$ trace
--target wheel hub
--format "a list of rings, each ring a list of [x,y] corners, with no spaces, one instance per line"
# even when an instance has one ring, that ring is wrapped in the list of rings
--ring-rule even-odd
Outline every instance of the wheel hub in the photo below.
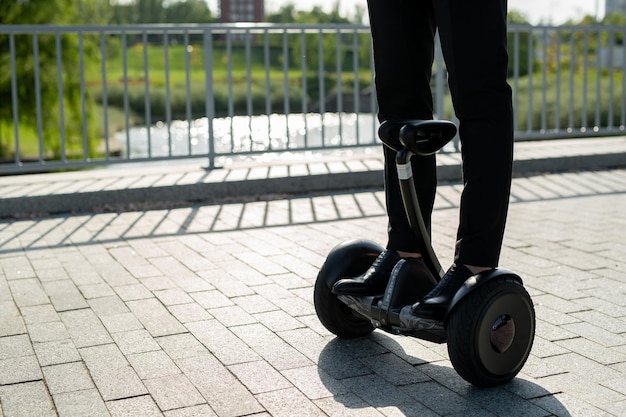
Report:
[[[511,316],[507,314],[502,314],[493,323],[491,327],[490,338],[491,344],[494,350],[499,353],[505,353],[511,346],[515,337],[515,322]]]

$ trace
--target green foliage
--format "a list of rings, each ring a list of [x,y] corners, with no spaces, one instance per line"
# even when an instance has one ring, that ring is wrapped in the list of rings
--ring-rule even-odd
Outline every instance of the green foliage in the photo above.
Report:
[[[370,68],[370,34],[358,34],[343,34],[339,36],[333,36],[317,34],[308,34],[304,37],[300,34],[289,35],[290,63],[299,68],[305,67],[309,70],[316,70],[320,68],[320,58],[322,68],[326,71],[336,71],[339,62],[341,71],[350,71],[354,69],[353,61],[354,53],[358,58],[357,67]],[[339,1],[328,14],[321,7],[315,6],[309,11],[297,10],[295,5],[291,3],[281,7],[277,13],[266,16],[267,22],[276,23],[321,24],[342,24],[351,23],[350,19],[342,16],[339,10]],[[356,22],[361,22],[365,9],[358,8],[355,15]],[[320,45],[323,49],[323,56],[318,53]],[[357,39],[357,50],[354,49],[355,36]]]
[[[552,127],[557,126],[557,119],[560,127],[570,126],[575,129],[588,128],[595,126],[619,126],[623,122],[621,118],[622,100],[622,73],[618,74],[611,84],[610,78],[597,73],[593,70],[589,70],[586,83],[582,73],[577,73],[570,86],[569,71],[563,71],[558,79],[556,73],[549,74],[544,84],[538,75],[534,75],[532,80],[533,94],[529,93],[529,78],[520,79],[518,92],[514,99],[517,116],[516,121],[516,129],[523,131],[528,129],[539,130],[544,126]],[[543,94],[545,90],[545,104],[542,108]],[[596,86],[599,81],[600,89],[596,91]]]
[[[203,0],[181,0],[173,2],[165,2],[162,0],[134,0],[128,3],[116,4],[113,7],[113,12],[111,23],[118,24],[165,23],[209,23],[215,21],[205,1]]]
[[[57,39],[54,35],[40,34],[35,36],[29,35],[14,35],[17,95],[19,122],[18,132],[41,131],[43,148],[37,152],[45,157],[71,157],[70,152],[76,152],[82,156],[92,153],[93,143],[87,143],[88,149],[83,149],[83,130],[93,141],[94,134],[90,122],[83,128],[80,90],[79,57],[77,52],[81,46],[84,58],[87,62],[97,56],[97,40],[85,35],[81,41],[76,34],[59,35],[57,49]],[[78,3],[68,0],[27,0],[15,2],[0,2],[0,24],[66,24],[79,21],[97,23],[95,16],[106,19],[109,4],[104,0],[82,0]],[[8,35],[0,36],[0,103],[12,103],[10,40]],[[9,105],[0,106],[0,121],[6,126],[0,133],[0,154],[13,152],[13,107]],[[66,141],[64,145],[59,141],[60,117],[58,80],[56,75],[62,73],[62,91]],[[91,104],[89,97],[85,97],[86,121],[91,120]],[[39,104],[36,95],[37,70],[39,74]],[[38,54],[38,61],[33,57],[36,49]],[[64,146],[67,154],[61,156]],[[41,126],[37,126],[38,114]],[[59,58],[61,67],[56,64]]]
[[[531,36],[530,31],[522,30],[509,33],[507,41],[507,46],[509,53],[509,61],[508,76],[510,77],[515,75],[515,66],[517,62],[518,76],[524,76],[528,74],[531,69],[532,64],[529,58],[529,41]],[[529,25],[527,17],[519,11],[512,10],[508,12],[507,19],[507,23],[510,25]],[[516,56],[513,55],[514,51],[518,52]]]
[[[339,2],[337,2],[329,13],[325,12],[321,7],[315,6],[309,11],[305,11],[297,9],[294,3],[289,3],[281,7],[276,13],[266,15],[266,21],[272,23],[307,23],[316,24],[339,23],[360,23],[362,20],[352,20],[342,15],[339,11]],[[356,12],[355,19],[361,19],[364,12],[363,8],[357,8]]]

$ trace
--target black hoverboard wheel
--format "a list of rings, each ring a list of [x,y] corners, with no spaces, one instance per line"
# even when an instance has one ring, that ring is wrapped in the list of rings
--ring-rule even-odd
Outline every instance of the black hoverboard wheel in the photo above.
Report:
[[[505,274],[497,277],[483,284],[462,298],[449,312],[447,323],[448,351],[452,365],[461,377],[478,387],[486,387],[498,385],[507,382],[515,377],[524,365],[530,353],[535,333],[535,315],[533,305],[529,295],[519,280]]]
[[[317,315],[321,323],[332,333],[343,338],[353,338],[362,337],[372,333],[375,328],[369,320],[359,315],[340,300],[331,291],[333,284],[344,278],[353,278],[364,274],[383,250],[382,246],[367,240],[353,240],[338,245],[331,250],[318,274],[314,288],[314,304]]]

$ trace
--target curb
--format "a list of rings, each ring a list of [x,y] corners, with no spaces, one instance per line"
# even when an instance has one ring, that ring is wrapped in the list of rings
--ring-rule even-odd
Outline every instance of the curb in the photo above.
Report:
[[[186,183],[172,181],[168,184],[153,184],[146,186],[111,186],[91,191],[77,190],[64,191],[60,190],[45,194],[27,193],[23,196],[0,198],[0,218],[18,218],[69,213],[140,210],[176,207],[200,202],[208,203],[259,200],[267,200],[280,196],[325,192],[329,193],[361,189],[383,189],[383,176],[382,161],[378,158],[378,164],[373,168],[367,163],[357,168],[313,173],[308,169],[298,169],[296,173],[275,176],[267,175],[255,178],[237,175],[232,180],[227,178],[237,170],[213,172],[217,180],[196,180]],[[513,176],[534,175],[548,173],[619,168],[626,167],[626,150],[619,149],[615,152],[609,153],[516,159],[513,166]],[[449,160],[437,168],[439,182],[458,182],[462,180],[461,163]],[[32,180],[31,184],[36,182],[39,189],[49,189],[41,180],[50,181],[51,189],[62,178],[69,184],[80,180],[73,172],[73,176],[63,177],[50,177],[43,174]],[[177,173],[177,178],[185,174]],[[96,173],[93,180],[99,178]]]

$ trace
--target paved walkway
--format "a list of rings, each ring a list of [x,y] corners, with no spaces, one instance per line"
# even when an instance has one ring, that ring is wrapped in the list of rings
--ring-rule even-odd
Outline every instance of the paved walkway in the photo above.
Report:
[[[365,339],[349,341],[335,339],[318,322],[312,302],[312,284],[329,248],[342,241],[360,236],[384,242],[386,223],[383,192],[377,189],[303,195],[270,200],[212,204],[186,204],[179,207],[54,215],[21,219],[7,219],[0,223],[0,416],[428,416],[626,416],[626,169],[591,171],[519,176],[514,179],[511,210],[501,265],[520,273],[534,301],[537,314],[537,335],[530,358],[519,377],[505,386],[481,391],[467,384],[451,368],[445,346],[376,331]],[[458,212],[459,184],[440,185],[433,222],[436,248],[444,265],[450,263]]]

